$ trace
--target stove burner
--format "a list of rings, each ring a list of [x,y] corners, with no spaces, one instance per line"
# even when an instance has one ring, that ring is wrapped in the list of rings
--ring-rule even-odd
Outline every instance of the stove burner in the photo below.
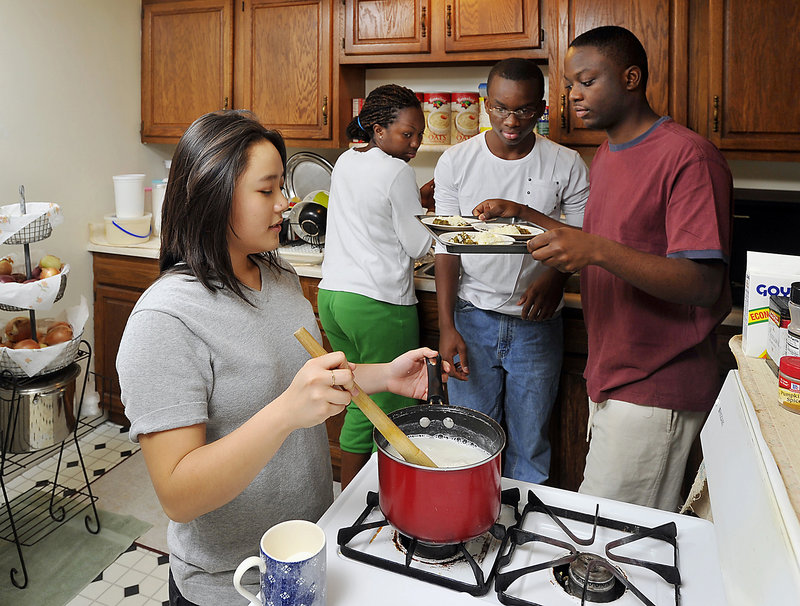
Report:
[[[459,544],[436,544],[417,541],[397,531],[395,543],[403,553],[412,552],[414,559],[431,563],[449,563],[463,558],[459,548]]]
[[[501,511],[501,517],[514,517],[512,521],[505,526],[498,521],[485,536],[480,548],[473,542],[442,545],[426,543],[404,536],[392,529],[385,517],[375,519],[371,512],[380,512],[378,494],[371,491],[367,492],[366,506],[353,525],[338,530],[337,539],[341,554],[346,557],[390,571],[475,596],[485,595],[490,590],[496,569],[500,543],[509,528],[521,518],[518,509],[520,494],[517,487],[501,491],[501,502],[505,509]],[[374,533],[373,538],[383,529],[393,532],[392,543],[405,555],[404,562],[396,561],[389,556],[381,556],[368,551],[367,547],[352,545],[362,533]],[[489,555],[493,537],[497,550],[493,561],[484,559]],[[452,575],[455,569],[461,570],[460,574]]]
[[[624,594],[625,588],[623,584],[617,581],[612,571],[612,564],[603,558],[590,553],[583,552],[578,554],[575,560],[570,563],[554,568],[555,577],[566,591],[571,595],[582,598],[586,587],[586,600],[597,603],[606,603],[616,600]]]
[[[495,579],[495,587],[499,602],[516,606],[542,606],[509,593],[509,587],[525,575],[538,573],[550,569],[561,586],[567,593],[579,599],[581,606],[587,602],[604,603],[615,601],[628,591],[644,606],[656,606],[612,561],[648,570],[660,577],[674,589],[674,606],[679,606],[681,580],[678,568],[677,526],[673,522],[650,528],[599,516],[599,506],[593,515],[546,505],[529,489],[528,500],[517,524],[509,528],[500,550],[503,555],[498,558]],[[657,541],[672,551],[672,565],[626,557],[616,553],[616,548],[645,539]],[[564,554],[552,560],[543,560],[512,569],[514,552],[527,543],[541,543],[562,549]],[[545,514],[569,537],[572,543],[523,529],[526,516],[535,513]],[[620,538],[605,543],[604,550],[608,560],[587,552],[579,552],[574,545],[588,545],[594,543],[598,526],[626,534]],[[585,539],[575,536],[561,519],[591,525],[593,529],[591,538]]]

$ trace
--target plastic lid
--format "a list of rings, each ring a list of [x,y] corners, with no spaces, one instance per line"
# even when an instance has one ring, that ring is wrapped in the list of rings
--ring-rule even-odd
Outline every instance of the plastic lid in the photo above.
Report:
[[[791,291],[790,298],[791,302],[796,304],[800,304],[800,282],[795,282],[791,284]]]
[[[794,356],[783,356],[780,360],[780,372],[796,378],[800,377],[800,357]]]

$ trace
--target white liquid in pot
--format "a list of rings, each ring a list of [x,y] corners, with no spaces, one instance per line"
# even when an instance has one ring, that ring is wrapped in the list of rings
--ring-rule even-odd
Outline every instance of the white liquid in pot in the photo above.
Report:
[[[474,465],[489,458],[490,454],[482,448],[470,443],[448,438],[423,435],[419,436],[409,436],[410,440],[419,448],[440,468],[450,468]],[[386,444],[386,452],[397,459],[405,460],[390,444]]]

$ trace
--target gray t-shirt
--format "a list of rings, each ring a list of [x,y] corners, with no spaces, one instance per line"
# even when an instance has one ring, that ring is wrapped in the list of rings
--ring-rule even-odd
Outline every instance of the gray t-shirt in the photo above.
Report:
[[[229,434],[284,391],[309,356],[292,334],[303,326],[320,341],[320,333],[310,305],[303,296],[296,273],[262,268],[262,291],[245,290],[254,306],[248,305],[229,291],[211,292],[193,278],[177,274],[162,276],[139,299],[126,325],[116,361],[125,412],[131,422],[130,439],[137,441],[138,435],[205,423],[208,443]],[[227,504],[188,523],[169,522],[167,539],[171,554],[170,565],[178,587],[185,598],[200,605],[234,604],[243,601],[231,584],[234,570],[244,558],[258,553],[260,536],[272,525],[288,519],[317,520],[332,502],[331,466],[325,424],[292,432],[270,461],[241,494]],[[258,574],[253,570],[244,579],[257,594]]]

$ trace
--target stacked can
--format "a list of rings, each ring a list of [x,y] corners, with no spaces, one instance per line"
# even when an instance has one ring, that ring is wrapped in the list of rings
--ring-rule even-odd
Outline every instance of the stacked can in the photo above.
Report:
[[[451,94],[446,92],[436,93],[426,93],[424,95],[423,110],[425,117],[425,131],[423,135],[423,144],[446,145],[450,144],[451,119]]]
[[[451,104],[451,144],[456,144],[464,141],[478,134],[479,130],[479,108],[480,106],[478,93],[465,92],[463,93],[453,93]]]

